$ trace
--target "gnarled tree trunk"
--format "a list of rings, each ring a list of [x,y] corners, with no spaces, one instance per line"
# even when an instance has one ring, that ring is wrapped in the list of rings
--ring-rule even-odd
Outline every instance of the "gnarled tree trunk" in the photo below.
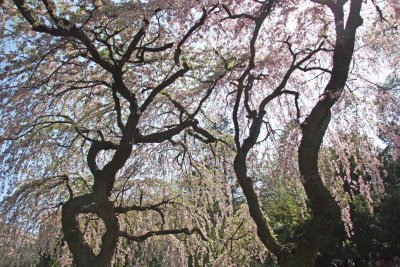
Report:
[[[303,235],[297,238],[294,244],[281,244],[274,236],[263,213],[256,193],[253,186],[253,180],[247,176],[247,156],[249,151],[254,146],[259,135],[263,117],[266,113],[265,109],[268,103],[283,94],[292,94],[298,97],[298,93],[284,89],[291,74],[321,49],[323,44],[301,60],[296,61],[297,55],[291,51],[294,58],[293,63],[280,83],[271,94],[264,98],[257,111],[248,112],[248,117],[253,120],[247,137],[241,144],[239,137],[238,111],[243,92],[247,94],[251,87],[251,71],[254,67],[255,43],[259,28],[266,16],[262,13],[255,21],[255,28],[250,46],[250,59],[247,68],[238,80],[236,100],[233,116],[235,127],[235,140],[237,152],[234,163],[234,168],[237,178],[246,198],[250,214],[256,225],[258,236],[263,243],[278,259],[279,265],[283,267],[307,267],[314,266],[318,250],[324,243],[332,232],[335,225],[341,218],[340,208],[332,195],[323,183],[318,168],[318,156],[323,139],[331,118],[331,108],[337,102],[345,87],[354,50],[356,29],[363,24],[360,15],[362,0],[350,0],[350,11],[345,24],[344,7],[347,1],[340,0],[336,1],[330,0],[311,0],[314,2],[328,6],[334,15],[336,28],[336,41],[333,54],[333,62],[330,80],[326,86],[323,94],[310,113],[301,125],[302,137],[298,152],[298,163],[301,176],[301,180],[310,203],[311,218]],[[244,97],[244,105],[248,105],[248,98]],[[243,83],[247,79],[247,84]]]

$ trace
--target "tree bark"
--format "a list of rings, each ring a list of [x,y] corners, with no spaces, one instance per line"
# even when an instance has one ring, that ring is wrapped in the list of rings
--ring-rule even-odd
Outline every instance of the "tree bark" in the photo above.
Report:
[[[355,41],[355,36],[357,28],[362,25],[362,19],[360,15],[362,0],[352,0],[350,4],[350,11],[348,16],[346,25],[344,25],[344,15],[343,6],[346,2],[338,1],[329,5],[335,17],[336,29],[336,40],[333,58],[332,74],[322,96],[305,120],[301,125],[302,133],[302,137],[299,149],[298,163],[302,182],[309,201],[312,214],[312,219],[308,224],[304,233],[297,243],[298,247],[294,252],[294,258],[288,260],[285,258],[280,259],[280,266],[314,266],[318,250],[325,242],[327,238],[332,232],[337,222],[340,221],[341,215],[340,209],[334,198],[325,186],[319,173],[318,162],[318,156],[322,142],[331,118],[331,108],[339,99],[345,87],[354,51]]]
[[[80,211],[83,206],[91,204],[93,201],[93,197],[91,193],[86,195],[80,196],[73,198],[69,200],[63,205],[62,210],[62,227],[64,238],[67,243],[70,250],[73,256],[74,262],[77,266],[96,266],[97,261],[95,256],[90,246],[86,241],[80,229],[79,224],[77,217]]]

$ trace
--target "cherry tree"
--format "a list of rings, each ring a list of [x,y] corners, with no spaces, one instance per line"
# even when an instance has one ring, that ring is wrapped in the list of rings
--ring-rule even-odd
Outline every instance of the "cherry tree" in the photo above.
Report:
[[[181,132],[186,132],[205,142],[215,142],[214,138],[201,128],[195,118],[218,80],[205,80],[200,78],[201,69],[194,70],[183,58],[183,46],[191,47],[199,53],[202,49],[194,45],[191,38],[217,6],[189,2],[184,5],[169,1],[145,3],[140,2],[116,3],[109,1],[18,1],[2,3],[3,32],[2,37],[2,99],[1,116],[4,126],[1,131],[2,153],[2,177],[9,176],[2,184],[14,192],[2,202],[2,211],[5,215],[4,222],[13,222],[35,232],[38,222],[62,223],[63,238],[67,243],[75,264],[79,266],[110,266],[120,237],[138,243],[159,235],[196,234],[206,240],[195,219],[184,216],[185,212],[180,211],[179,220],[172,223],[166,218],[170,206],[176,212],[183,207],[167,180],[177,174],[176,170],[166,168],[178,154],[164,142],[170,140],[170,144],[178,144]],[[149,215],[136,217],[134,222],[128,218],[133,211]],[[186,110],[181,107],[189,101]],[[188,13],[183,19],[181,12]],[[101,238],[92,239],[92,234]]]
[[[392,125],[381,125],[386,115],[394,116],[397,97],[390,89],[381,94],[376,89],[377,82],[364,76],[372,71],[383,78],[384,72],[373,55],[391,55],[390,71],[398,70],[395,50],[391,47],[399,17],[399,5],[393,0],[382,6],[374,1],[365,5],[362,0],[220,1],[49,1],[14,0],[1,3],[2,30],[1,43],[1,134],[2,186],[11,194],[0,204],[5,223],[13,222],[35,233],[40,225],[47,242],[60,234],[59,227],[77,266],[110,266],[132,256],[130,242],[144,242],[146,247],[180,251],[179,256],[164,264],[179,265],[188,263],[180,256],[190,254],[193,264],[193,255],[214,254],[212,264],[223,265],[242,258],[234,244],[242,246],[236,236],[259,236],[251,245],[260,251],[258,258],[266,258],[266,249],[276,256],[280,266],[313,266],[318,251],[342,217],[350,228],[345,199],[339,195],[345,177],[333,177],[335,168],[348,162],[348,155],[358,149],[360,170],[364,170],[374,178],[372,184],[363,184],[361,177],[357,186],[368,196],[383,192],[373,133],[377,129],[396,143],[398,136],[395,117]],[[261,170],[266,179],[283,179],[303,188],[311,213],[305,232],[286,243],[276,237],[263,210],[259,199]],[[247,206],[233,207],[235,193],[245,196]],[[333,147],[339,154],[339,162],[333,160],[327,147]],[[238,181],[242,193],[232,192],[233,179]],[[362,116],[370,118],[376,125],[359,123]],[[378,101],[369,103],[364,99],[372,92]],[[352,147],[349,133],[359,133]],[[385,43],[378,34],[391,35]],[[255,224],[243,220],[249,215]],[[271,169],[271,161],[281,165]],[[148,242],[153,237],[157,244]],[[348,103],[361,103],[354,107]]]
[[[235,155],[233,164],[236,177],[246,198],[250,215],[257,226],[257,235],[263,243],[277,258],[280,266],[313,266],[318,250],[329,236],[334,227],[341,218],[348,221],[348,210],[340,204],[340,197],[329,190],[329,177],[322,177],[319,167],[319,153],[332,116],[347,114],[339,109],[346,98],[345,88],[349,87],[350,92],[372,82],[367,80],[361,85],[350,76],[362,77],[365,62],[371,63],[375,51],[367,44],[364,53],[370,53],[367,61],[360,56],[361,63],[352,61],[356,58],[356,46],[362,47],[368,40],[358,41],[356,37],[359,29],[363,24],[363,17],[374,17],[373,21],[366,21],[367,29],[380,31],[378,23],[387,22],[380,7],[375,2],[363,9],[363,0],[343,1],[295,1],[273,1],[255,2],[249,13],[243,13],[239,10],[224,6],[228,20],[237,20],[241,22],[239,34],[244,39],[243,50],[247,51],[247,57],[236,59],[240,62],[232,74],[228,94],[231,98],[231,112],[233,120]],[[308,200],[311,216],[303,233],[293,238],[292,242],[286,244],[278,241],[261,207],[257,190],[256,169],[260,167],[257,162],[262,162],[268,154],[271,138],[277,127],[290,132],[291,138],[286,150],[288,155],[298,158],[298,166],[293,167],[299,171],[299,177]],[[355,145],[349,146],[350,141],[345,139],[348,130],[353,130],[353,134],[366,130],[370,135],[372,130],[365,126],[349,124],[350,119],[339,117],[333,127],[343,126],[347,130],[331,131],[330,143],[346,155],[341,158],[342,163],[348,163],[348,155],[357,151],[363,156],[370,155],[360,160],[360,164],[367,167],[369,174],[376,180],[365,185],[361,175],[358,184],[352,185],[365,194],[368,200],[372,201],[371,192],[378,196],[384,191],[379,170],[379,159],[373,156],[374,151],[373,140],[376,136],[362,140],[364,136],[360,135],[356,144],[364,147],[359,149]],[[286,166],[284,159],[281,164],[285,172],[290,172],[290,166]],[[373,105],[368,106],[370,112],[374,110]],[[347,125],[341,125],[340,120],[344,121]],[[331,189],[335,193],[335,184]],[[344,179],[351,179],[348,174]]]

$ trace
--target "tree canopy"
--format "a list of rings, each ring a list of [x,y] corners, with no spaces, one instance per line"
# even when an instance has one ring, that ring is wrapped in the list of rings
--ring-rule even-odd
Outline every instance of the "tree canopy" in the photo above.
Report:
[[[396,159],[399,155],[399,35],[400,7],[396,0],[382,2],[355,0],[176,1],[40,0],[1,1],[0,89],[0,161],[1,185],[4,196],[0,205],[2,232],[8,237],[17,229],[14,239],[30,242],[31,238],[39,240],[36,249],[41,255],[52,255],[60,265],[97,266],[151,265],[151,259],[159,258],[164,266],[219,266],[260,264],[272,258],[281,266],[314,266],[318,252],[342,221],[349,237],[357,230],[351,219],[355,209],[352,203],[360,196],[371,213],[385,194],[385,178],[384,154]],[[24,247],[20,241],[17,250]]]

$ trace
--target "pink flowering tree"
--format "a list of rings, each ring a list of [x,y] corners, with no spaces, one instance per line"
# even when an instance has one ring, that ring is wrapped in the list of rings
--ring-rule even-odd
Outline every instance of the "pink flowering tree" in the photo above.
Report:
[[[125,242],[145,242],[151,251],[149,239],[154,237],[161,244],[161,237],[176,241],[176,247],[165,246],[184,255],[202,246],[222,255],[214,257],[214,265],[232,264],[229,252],[241,253],[237,237],[242,231],[259,236],[251,245],[260,250],[259,258],[265,258],[265,249],[275,255],[280,266],[313,266],[318,251],[342,217],[351,233],[351,223],[342,186],[350,176],[333,177],[338,166],[347,166],[350,154],[358,153],[360,178],[356,187],[371,201],[383,191],[379,171],[379,160],[374,153],[377,131],[396,142],[399,135],[395,117],[397,96],[390,89],[381,94],[376,89],[377,81],[366,76],[375,73],[378,80],[389,71],[398,70],[398,56],[391,47],[399,17],[399,4],[392,0],[383,7],[374,2],[366,5],[362,0],[222,1],[50,1],[13,0],[1,3],[1,118],[3,123],[0,133],[3,188],[11,193],[0,205],[4,222],[25,225],[28,231],[37,232],[39,226],[48,240],[60,229],[76,266],[110,266],[131,253]],[[265,214],[259,199],[259,173],[267,179],[284,180],[303,188],[311,213],[304,232],[286,243],[276,236]],[[227,177],[234,177],[239,185],[248,206],[233,210],[232,183]],[[375,57],[390,54],[392,61],[385,72]],[[375,179],[373,183],[366,185],[362,179],[362,169]],[[171,265],[180,266],[188,262],[171,254]],[[338,162],[332,160],[328,147],[333,147],[339,156]],[[387,114],[394,117],[392,125],[381,124]],[[189,242],[173,236],[191,236]],[[201,242],[211,239],[215,244],[209,246]],[[391,37],[383,41],[378,34],[386,34]],[[367,102],[368,95],[377,101]]]
[[[142,242],[153,236],[198,234],[201,239],[206,239],[195,220],[184,217],[183,204],[178,201],[168,180],[180,173],[179,169],[167,168],[179,155],[165,141],[178,146],[184,133],[206,142],[215,142],[214,137],[201,127],[195,117],[214,88],[218,79],[202,79],[200,74],[203,70],[189,65],[184,57],[193,56],[197,53],[187,55],[183,52],[185,45],[200,53],[202,49],[192,42],[192,37],[217,7],[190,2],[183,4],[167,1],[120,3],[109,1],[17,1],[2,3],[2,26],[1,117],[4,126],[1,131],[2,157],[2,176],[8,176],[7,181],[1,183],[14,193],[2,202],[4,223],[13,222],[36,233],[38,224],[55,217],[50,223],[62,224],[63,236],[77,266],[110,266],[120,238],[136,242]],[[170,222],[167,217],[170,206],[175,212],[175,222]],[[134,220],[126,217],[135,212],[144,213]]]
[[[384,120],[375,118],[377,105],[365,100],[369,96],[374,100],[379,100],[379,91],[376,84],[364,75],[374,67],[377,77],[382,73],[372,59],[381,54],[374,46],[376,39],[370,38],[368,31],[378,34],[388,27],[398,27],[398,6],[385,5],[385,11],[374,2],[370,5],[364,5],[362,0],[340,1],[314,0],[310,1],[255,1],[247,11],[227,5],[223,6],[226,15],[224,19],[237,26],[238,42],[242,42],[242,49],[247,52],[246,57],[236,58],[238,65],[231,74],[227,92],[229,96],[235,152],[233,163],[234,172],[248,204],[249,214],[257,226],[257,234],[262,243],[276,256],[280,266],[313,266],[317,253],[341,218],[345,221],[348,233],[352,234],[348,207],[342,184],[351,182],[350,155],[356,155],[359,180],[351,185],[354,190],[359,190],[370,203],[384,192],[379,169],[380,163],[375,150],[376,134],[380,127],[369,124],[370,120],[381,126]],[[259,201],[257,169],[264,167],[269,156],[280,159],[282,172],[297,174],[308,201],[311,215],[302,234],[294,237],[290,243],[283,243],[274,233]],[[325,162],[318,156],[328,150],[320,150],[327,132],[326,143],[341,155],[335,166],[331,156]],[[320,170],[320,164],[332,163],[330,170],[338,170],[339,164],[347,174],[336,178]],[[278,130],[290,134],[284,148],[274,147],[277,143],[273,137]],[[391,40],[380,41],[379,45],[384,45],[394,59],[398,59],[396,52],[389,48]],[[397,101],[392,92],[387,92],[393,99],[387,102],[395,105]],[[366,183],[363,179],[367,175],[373,176],[373,182]],[[389,66],[388,71],[398,70],[398,66]],[[393,137],[398,136],[398,131],[391,131]],[[333,116],[333,125],[327,130]],[[297,164],[293,164],[292,158],[297,158]],[[387,34],[392,38],[397,34]],[[363,24],[366,29],[359,30]]]

